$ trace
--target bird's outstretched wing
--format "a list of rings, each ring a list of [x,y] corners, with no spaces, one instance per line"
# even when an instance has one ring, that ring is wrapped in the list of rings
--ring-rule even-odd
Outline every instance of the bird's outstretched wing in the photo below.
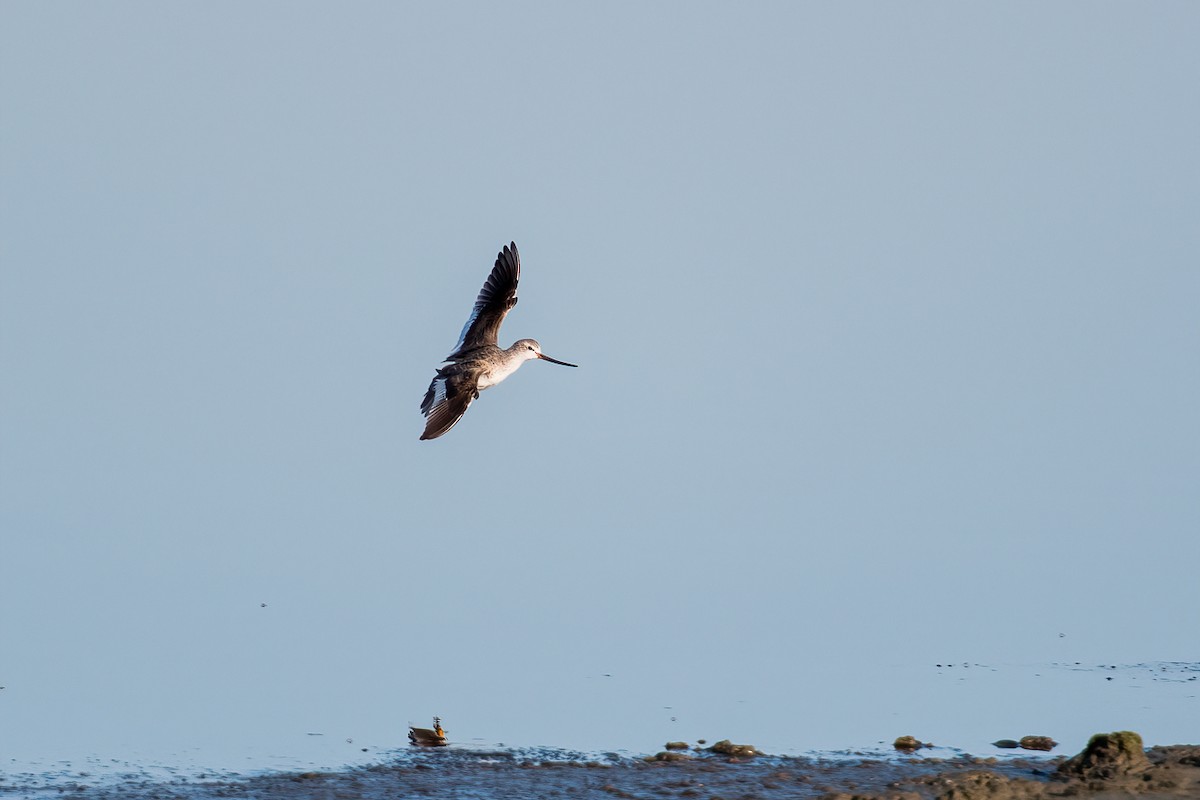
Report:
[[[454,364],[439,371],[431,383],[421,404],[421,409],[427,420],[425,429],[420,438],[422,440],[434,439],[446,433],[460,420],[477,394],[466,382],[461,380],[454,370]]]
[[[498,332],[505,317],[517,302],[516,291],[520,273],[520,260],[517,248],[514,241],[499,253],[494,266],[477,297],[471,313],[460,334],[459,340],[448,359],[454,359],[478,347],[488,345],[497,346]]]

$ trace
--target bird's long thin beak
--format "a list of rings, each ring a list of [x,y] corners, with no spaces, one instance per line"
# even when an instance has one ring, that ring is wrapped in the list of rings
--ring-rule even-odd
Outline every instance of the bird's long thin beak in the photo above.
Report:
[[[570,367],[577,367],[578,365],[558,360],[545,355],[539,353],[538,358],[549,361],[549,362]]]

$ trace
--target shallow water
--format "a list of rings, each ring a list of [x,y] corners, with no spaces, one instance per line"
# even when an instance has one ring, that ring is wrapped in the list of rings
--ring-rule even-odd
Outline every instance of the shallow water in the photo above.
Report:
[[[871,669],[854,664],[797,682],[792,691],[747,682],[734,692],[623,685],[619,675],[596,675],[592,690],[576,697],[569,714],[547,715],[554,729],[542,726],[530,707],[509,718],[488,718],[479,727],[491,732],[507,726],[513,735],[500,737],[470,736],[469,717],[443,715],[456,753],[496,750],[501,760],[516,758],[575,760],[634,758],[659,751],[666,741],[732,738],[778,756],[888,754],[896,736],[910,734],[939,747],[929,754],[1013,757],[1014,753],[992,747],[993,740],[1045,734],[1060,742],[1053,754],[1077,753],[1093,733],[1121,729],[1139,730],[1148,745],[1200,742],[1200,664],[1187,662],[1112,664],[1064,662],[1024,665],[961,662]],[[323,730],[288,729],[287,725],[229,726],[214,735],[190,737],[187,717],[166,717],[144,731],[126,730],[123,740],[90,740],[68,729],[53,743],[31,737],[6,740],[0,771],[9,794],[137,781],[164,782],[253,775],[268,771],[324,771],[427,756],[411,753],[405,744],[405,724],[345,726]],[[490,693],[491,701],[522,701],[498,688]]]
[[[0,786],[0,794],[31,799],[58,796],[67,791],[79,798],[200,798],[233,796],[276,797],[340,796],[393,797],[399,789],[409,795],[493,798],[543,796],[604,791],[623,797],[681,792],[692,797],[698,789],[737,791],[740,797],[817,797],[833,787],[880,786],[900,778],[911,779],[932,773],[955,774],[983,765],[1009,777],[1045,776],[1053,767],[1054,759],[1032,756],[983,760],[939,749],[921,751],[921,756],[889,754],[874,759],[848,754],[821,754],[804,757],[764,756],[752,759],[730,759],[693,751],[681,762],[662,764],[615,753],[588,753],[551,748],[478,748],[456,745],[443,749],[409,749],[387,752],[371,766],[330,771],[259,772],[252,774],[204,772],[189,775],[179,770],[131,768],[82,774],[11,775]]]

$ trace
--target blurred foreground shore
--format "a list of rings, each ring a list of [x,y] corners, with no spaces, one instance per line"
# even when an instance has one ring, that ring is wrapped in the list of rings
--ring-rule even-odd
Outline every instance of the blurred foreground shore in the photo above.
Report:
[[[575,758],[557,751],[466,750],[454,748],[414,749],[378,765],[327,772],[272,773],[248,777],[197,776],[166,781],[138,779],[41,787],[0,773],[0,797],[146,800],[228,798],[323,800],[337,798],[544,798],[703,798],[707,800],[807,798],[830,800],[1037,800],[1053,798],[1091,798],[1095,800],[1200,798],[1200,744],[1144,748],[1137,733],[1117,732],[1095,735],[1083,751],[1072,757],[1030,757],[1002,758],[961,755],[950,758],[924,757],[917,752],[893,756],[772,756],[757,753],[751,745],[729,745],[684,751],[682,745],[642,759],[611,755],[595,759]]]

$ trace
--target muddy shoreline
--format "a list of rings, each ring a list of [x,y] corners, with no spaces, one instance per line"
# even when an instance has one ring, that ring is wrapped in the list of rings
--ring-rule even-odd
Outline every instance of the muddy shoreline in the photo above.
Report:
[[[473,798],[486,799],[575,797],[614,798],[701,798],[705,800],[811,798],[826,800],[1043,800],[1054,798],[1091,798],[1095,800],[1200,798],[1200,745],[1181,745],[1143,749],[1136,733],[1098,734],[1076,757],[1001,757],[964,755],[944,758],[919,755],[814,757],[810,756],[735,756],[707,751],[669,751],[639,759],[611,754],[589,761],[547,751],[437,749],[406,753],[375,765],[325,772],[270,773],[251,777],[178,778],[167,781],[133,778],[90,785],[83,782],[54,786],[21,785],[0,773],[0,797],[59,797],[83,800],[139,800],[233,798],[324,800],[336,798]]]

